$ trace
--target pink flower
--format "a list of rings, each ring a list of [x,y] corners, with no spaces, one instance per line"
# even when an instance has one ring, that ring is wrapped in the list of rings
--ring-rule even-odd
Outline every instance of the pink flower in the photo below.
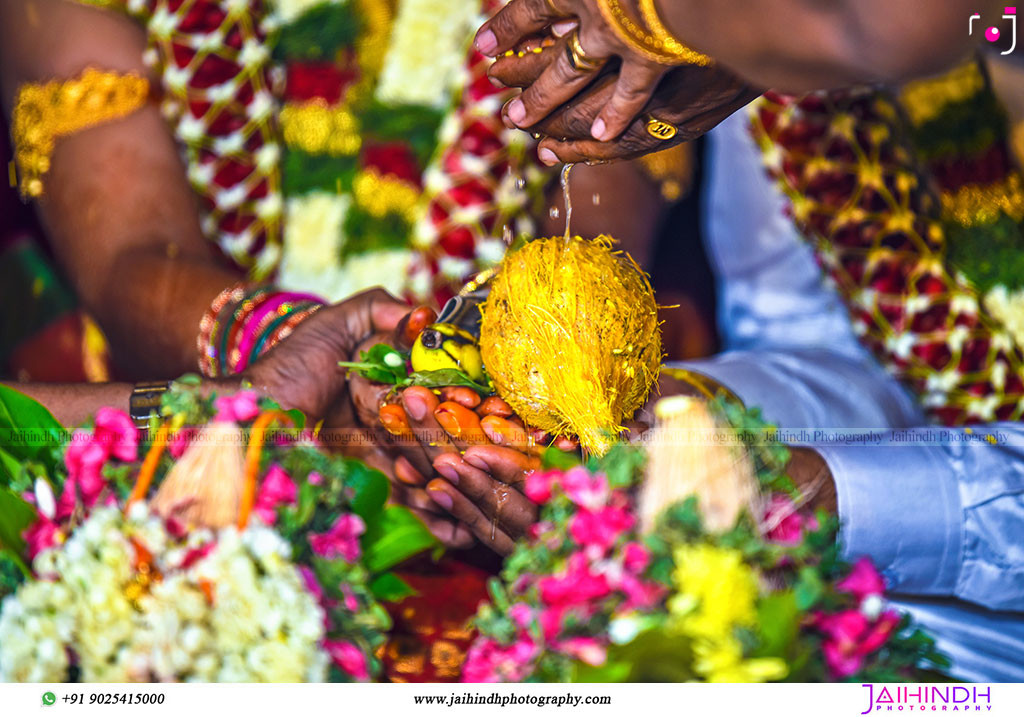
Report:
[[[173,434],[168,444],[168,451],[173,458],[179,459],[199,433],[198,429],[194,427],[185,427]]]
[[[78,499],[81,499],[86,508],[90,508],[95,504],[106,485],[106,481],[102,475],[102,468],[108,458],[107,447],[85,431],[76,429],[65,453],[65,464],[69,473],[57,504],[56,515],[58,521],[71,515]]]
[[[307,481],[310,485],[319,486],[324,482],[323,476],[319,473],[315,471],[312,471],[308,474]]]
[[[606,477],[602,474],[593,474],[580,465],[573,468],[564,474],[561,481],[562,489],[574,504],[590,510],[596,510],[605,505],[609,497],[609,486]]]
[[[528,629],[534,620],[533,614],[533,610],[528,604],[519,602],[514,604],[509,608],[508,613],[509,618],[521,629]]]
[[[596,547],[603,552],[612,546],[618,538],[633,527],[635,519],[631,512],[624,507],[614,506],[606,506],[595,511],[583,507],[570,521],[569,530],[574,540],[582,545]]]
[[[343,605],[351,612],[357,611],[358,607],[358,602],[356,597],[349,586],[345,584],[341,584],[340,589],[343,595]]]
[[[805,519],[796,509],[791,499],[781,494],[774,494],[771,499],[764,516],[764,522],[770,525],[775,524],[765,535],[767,539],[773,542],[785,545],[798,545],[803,538]]]
[[[646,547],[640,543],[636,542],[632,542],[627,544],[623,547],[622,556],[623,564],[627,571],[636,574],[644,573],[650,562],[650,553]]]
[[[319,534],[310,534],[309,541],[313,552],[321,556],[331,558],[342,557],[350,563],[357,561],[361,554],[358,538],[365,530],[365,525],[362,519],[354,514],[342,514],[327,532]]]
[[[865,657],[879,648],[887,641],[901,620],[899,614],[893,611],[884,612],[878,620],[870,621],[858,610],[848,610],[834,615],[818,614],[814,616],[813,623],[826,637],[823,647],[826,663],[833,674],[840,679],[851,676],[861,669]]]
[[[575,637],[558,644],[558,649],[572,657],[592,666],[601,666],[607,661],[607,648],[594,638],[586,637]]]
[[[524,492],[529,499],[538,504],[543,504],[547,502],[551,499],[553,488],[557,478],[561,474],[557,471],[535,471],[527,476],[524,486]]]
[[[253,510],[265,524],[272,525],[277,521],[277,507],[282,504],[294,505],[297,498],[297,489],[296,485],[283,469],[275,463],[268,471],[261,484],[255,502]]]
[[[61,535],[58,523],[41,516],[30,527],[22,533],[27,545],[28,557],[30,562],[41,552],[56,546]]]
[[[325,640],[322,645],[337,666],[344,672],[363,682],[369,678],[366,656],[360,649],[350,642]]]
[[[132,462],[137,459],[138,447],[138,431],[128,414],[123,411],[108,407],[102,407],[97,412],[95,418],[94,440],[104,446],[108,454],[124,462]]]
[[[568,607],[587,603],[607,596],[611,591],[606,575],[591,573],[585,556],[581,553],[576,553],[569,558],[566,571],[560,576],[547,576],[540,579],[538,585],[541,600],[545,605],[553,607]]]
[[[618,588],[627,596],[621,610],[627,611],[635,609],[648,609],[659,603],[666,590],[658,583],[639,579],[633,575],[626,573],[621,578]]]
[[[299,565],[297,569],[308,592],[314,597],[318,604],[323,604],[323,599],[324,595],[323,590],[311,568],[304,565]]]
[[[859,603],[866,597],[870,595],[883,595],[885,591],[885,582],[876,569],[869,557],[861,557],[854,565],[849,575],[836,583],[836,589],[854,595]]]
[[[490,638],[481,638],[476,640],[468,652],[462,671],[462,682],[475,683],[520,682],[532,672],[532,663],[539,651],[537,647],[528,636],[522,635],[513,645],[507,647]]]
[[[258,395],[255,391],[250,390],[217,397],[214,402],[217,413],[213,421],[224,421],[237,423],[252,420],[259,414]]]

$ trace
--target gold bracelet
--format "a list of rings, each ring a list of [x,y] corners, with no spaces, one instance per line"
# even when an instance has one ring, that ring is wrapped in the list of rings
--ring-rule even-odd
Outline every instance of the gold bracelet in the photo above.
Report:
[[[741,407],[745,407],[744,402],[730,389],[709,376],[684,368],[662,366],[661,373],[686,384],[693,388],[708,400],[714,400],[720,397]]]
[[[655,5],[655,0],[639,0],[639,6],[642,18],[657,40],[661,41],[665,50],[669,53],[685,59],[685,64],[704,66],[712,64],[712,58],[690,48],[679,41],[667,28],[662,22]]]
[[[15,147],[15,162],[20,174],[19,188],[23,198],[39,197],[43,192],[43,177],[49,170],[56,139],[107,121],[127,116],[143,106],[149,95],[149,82],[143,77],[133,74],[125,74],[87,69],[80,78],[66,81],[53,81],[43,84],[26,84],[19,89],[12,114],[12,134]]]
[[[665,41],[654,36],[648,32],[630,16],[619,0],[597,0],[598,6],[605,20],[621,40],[646,59],[663,65],[678,65],[689,64],[706,65],[711,63],[711,59],[692,50],[675,41],[681,51],[674,51],[666,45]]]

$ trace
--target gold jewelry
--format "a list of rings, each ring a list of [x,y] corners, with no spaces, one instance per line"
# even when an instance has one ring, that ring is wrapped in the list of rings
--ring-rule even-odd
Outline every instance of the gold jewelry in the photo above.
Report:
[[[562,10],[555,5],[554,0],[546,0],[547,5],[556,16],[561,17],[566,15],[565,11]]]
[[[745,407],[744,402],[730,389],[713,378],[685,368],[662,366],[661,373],[686,384],[706,399],[713,401],[720,397],[741,407]]]
[[[649,179],[658,185],[663,199],[667,202],[676,202],[691,191],[694,178],[695,159],[692,143],[681,143],[671,147],[639,157],[640,166]]]
[[[707,65],[712,62],[711,58],[695,52],[677,42],[683,51],[675,51],[666,45],[665,41],[654,36],[648,32],[630,16],[619,0],[597,0],[598,6],[604,19],[621,40],[646,59],[663,65],[681,65],[686,64]]]
[[[662,47],[669,53],[684,59],[686,64],[705,66],[712,64],[713,60],[708,56],[698,52],[681,43],[667,28],[660,19],[655,4],[655,0],[639,0],[639,8],[644,21],[654,35],[655,39],[662,42]]]
[[[136,427],[142,429],[148,427],[152,415],[159,417],[163,394],[170,389],[170,381],[158,381],[156,382],[144,382],[136,383],[129,398],[129,414]]]
[[[675,137],[678,131],[674,125],[656,118],[652,115],[648,115],[646,119],[646,127],[648,134],[660,140],[666,141]]]
[[[19,89],[12,115],[12,132],[15,148],[15,160],[20,176],[20,191],[23,198],[38,197],[43,193],[43,176],[48,172],[56,139],[107,121],[127,116],[144,106],[149,92],[149,82],[144,78],[134,74],[124,74],[87,69],[78,79],[63,81],[57,80],[42,84],[26,84]]]
[[[585,73],[596,71],[603,63],[603,61],[593,59],[587,56],[580,43],[578,30],[575,30],[569,35],[566,46],[566,51],[570,64],[574,70]]]

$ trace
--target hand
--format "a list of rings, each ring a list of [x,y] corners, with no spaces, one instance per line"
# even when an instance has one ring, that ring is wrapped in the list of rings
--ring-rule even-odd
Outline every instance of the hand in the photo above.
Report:
[[[803,495],[800,505],[808,507],[813,511],[822,509],[831,514],[838,513],[836,486],[829,467],[821,455],[813,449],[805,447],[791,447],[791,460],[787,466],[787,472]]]
[[[494,57],[514,47],[528,37],[551,27],[556,34],[566,36],[538,78],[521,95],[507,104],[504,113],[514,125],[523,128],[534,126],[586,87],[593,79],[596,71],[615,56],[621,60],[615,85],[605,106],[598,112],[589,128],[589,134],[598,141],[607,141],[623,133],[647,103],[658,81],[668,68],[637,53],[619,38],[607,24],[593,0],[512,0],[479,29],[475,39],[476,48],[483,54]],[[585,67],[571,59],[573,53],[566,51],[570,40],[577,40],[576,49],[582,50]]]
[[[346,370],[338,366],[338,362],[348,360],[357,346],[374,333],[393,331],[408,312],[408,307],[380,288],[364,292],[335,305],[325,307],[300,324],[291,335],[257,360],[243,375],[257,389],[268,395],[286,409],[299,408],[313,423],[325,417],[330,410],[348,402]]]
[[[669,70],[659,83],[653,96],[644,106],[640,117],[633,118],[625,132],[611,141],[601,142],[590,138],[590,128],[600,112],[608,105],[616,89],[616,75],[603,74],[569,103],[560,107],[528,130],[545,136],[539,144],[538,155],[545,164],[552,165],[558,162],[602,162],[629,159],[666,149],[682,142],[692,140],[711,130],[723,120],[759,96],[762,92],[718,65],[708,67],[682,66]],[[489,70],[490,76],[508,86],[525,87],[534,82],[559,55],[564,53],[564,40],[554,45],[531,40],[526,43],[525,48],[540,47],[540,52],[525,51],[522,56],[500,57]],[[676,135],[667,141],[657,138],[647,131],[648,115],[677,127]]]

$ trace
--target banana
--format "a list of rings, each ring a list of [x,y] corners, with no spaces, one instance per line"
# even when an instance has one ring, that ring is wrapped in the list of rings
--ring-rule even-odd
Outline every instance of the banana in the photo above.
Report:
[[[414,371],[432,371],[446,369],[459,369],[473,380],[484,384],[486,380],[482,359],[476,338],[468,332],[450,323],[435,323],[424,329],[417,338],[411,351],[411,363]]]

